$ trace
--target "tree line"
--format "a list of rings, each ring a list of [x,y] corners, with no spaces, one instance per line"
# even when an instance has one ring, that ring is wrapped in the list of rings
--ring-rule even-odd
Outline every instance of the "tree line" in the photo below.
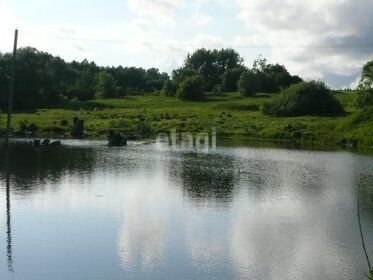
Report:
[[[157,68],[146,69],[134,67],[101,67],[92,62],[85,60],[81,62],[73,61],[69,63],[59,57],[30,47],[18,49],[16,64],[16,75],[14,103],[15,110],[26,110],[38,108],[45,108],[64,105],[66,102],[77,101],[84,101],[96,98],[112,98],[135,94],[142,94],[146,92],[152,92],[161,90],[165,80],[169,79],[169,74],[160,72]],[[9,78],[12,56],[10,53],[0,54],[0,107],[5,109],[6,105],[9,85]]]
[[[283,65],[277,64],[269,64],[265,58],[260,57],[254,61],[252,68],[244,66],[244,60],[235,50],[231,49],[211,50],[202,48],[197,50],[192,54],[188,54],[182,66],[172,71],[171,79],[164,84],[163,90],[163,94],[169,96],[176,96],[184,100],[193,100],[204,99],[204,92],[234,92],[238,91],[246,96],[250,96],[256,93],[277,93],[282,89],[302,81],[301,77],[291,75]]]
[[[26,110],[62,106],[69,102],[90,100],[96,98],[115,98],[150,93],[154,93],[176,97],[182,100],[205,100],[205,92],[240,92],[245,96],[250,96],[257,93],[279,93],[276,103],[265,105],[264,112],[274,115],[290,115],[299,114],[299,110],[294,105],[303,102],[301,106],[308,107],[311,101],[317,105],[319,99],[329,95],[330,91],[323,82],[305,82],[298,76],[291,75],[283,65],[268,63],[266,59],[260,56],[251,67],[244,66],[244,60],[236,50],[230,48],[217,50],[201,48],[187,55],[181,67],[173,70],[170,76],[166,73],[162,73],[156,68],[145,69],[134,67],[102,67],[86,60],[67,62],[61,58],[29,47],[19,49],[17,58],[14,106],[15,110]],[[361,80],[357,91],[356,106],[362,108],[373,105],[373,60],[364,66]],[[12,57],[10,53],[0,54],[0,108],[6,107]],[[334,112],[340,110],[332,98],[326,97],[323,112]]]

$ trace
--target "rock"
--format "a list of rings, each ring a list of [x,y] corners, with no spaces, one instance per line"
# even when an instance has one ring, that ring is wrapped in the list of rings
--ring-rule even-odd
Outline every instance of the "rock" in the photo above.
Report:
[[[49,145],[50,141],[50,139],[45,139],[40,143],[45,146]]]

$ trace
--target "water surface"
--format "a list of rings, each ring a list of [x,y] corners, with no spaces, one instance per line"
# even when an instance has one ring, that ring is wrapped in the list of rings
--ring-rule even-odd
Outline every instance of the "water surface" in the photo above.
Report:
[[[357,217],[357,193],[359,181],[362,173],[361,199],[362,223],[370,256],[373,260],[373,157],[344,152],[324,152],[251,147],[224,147],[208,154],[184,151],[173,151],[166,145],[137,145],[133,143],[124,148],[108,148],[101,142],[70,141],[61,147],[35,148],[23,145],[12,145],[9,163],[6,169],[5,154],[1,149],[0,177],[0,279],[184,279],[363,279],[367,266],[361,245]],[[11,174],[7,181],[6,170]]]

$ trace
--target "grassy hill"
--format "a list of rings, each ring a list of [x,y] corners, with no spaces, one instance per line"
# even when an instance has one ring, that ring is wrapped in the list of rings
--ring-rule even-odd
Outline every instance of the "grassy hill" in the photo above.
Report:
[[[38,133],[54,133],[61,134],[70,132],[73,117],[77,116],[85,120],[85,128],[88,133],[95,136],[104,135],[108,129],[114,129],[125,133],[136,132],[143,134],[153,135],[160,131],[169,131],[173,129],[195,133],[206,131],[216,128],[218,137],[239,137],[264,139],[293,140],[303,143],[332,144],[339,143],[349,145],[357,143],[361,146],[373,146],[373,109],[358,112],[353,106],[354,92],[334,92],[335,97],[341,102],[346,112],[346,116],[336,117],[317,117],[311,116],[278,118],[263,115],[259,108],[265,102],[271,100],[274,96],[263,94],[252,97],[243,97],[237,93],[226,93],[208,94],[208,99],[203,102],[185,102],[169,97],[151,95],[145,96],[133,96],[122,99],[105,99],[93,100],[82,103],[71,103],[62,109],[40,109],[34,112],[20,113],[15,113],[12,122],[14,131],[20,130],[22,124],[27,127],[33,124],[38,128]],[[6,115],[2,114],[0,118],[0,126],[5,127]]]

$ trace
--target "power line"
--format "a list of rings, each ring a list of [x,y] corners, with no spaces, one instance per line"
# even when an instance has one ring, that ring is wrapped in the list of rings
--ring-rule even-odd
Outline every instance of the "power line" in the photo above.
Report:
[[[299,45],[293,44],[281,45],[259,44],[247,44],[212,43],[199,43],[177,42],[144,41],[118,40],[112,39],[94,38],[90,38],[67,36],[36,36],[39,38],[45,38],[51,40],[73,41],[90,42],[94,43],[134,45],[155,46],[176,47],[199,47],[204,46],[214,48],[227,48],[250,49],[367,49],[372,48],[373,53],[373,43],[345,44],[329,44]]]

